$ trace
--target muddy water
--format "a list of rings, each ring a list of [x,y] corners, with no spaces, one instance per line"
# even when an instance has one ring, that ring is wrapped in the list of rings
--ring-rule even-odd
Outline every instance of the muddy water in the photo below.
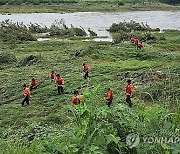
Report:
[[[108,13],[88,12],[68,13],[64,14],[56,13],[44,13],[22,14],[0,15],[0,21],[4,20],[9,19],[15,22],[24,22],[25,24],[29,24],[30,22],[35,23],[43,24],[44,25],[49,26],[56,20],[58,20],[63,19],[68,26],[72,25],[79,27],[83,27],[86,31],[89,27],[90,28],[95,31],[98,35],[99,36],[109,36],[108,32],[106,30],[111,24],[115,22],[117,23],[125,20],[127,21],[134,20],[134,21],[147,23],[153,28],[160,28],[161,30],[166,29],[176,29],[180,30],[180,11],[175,12],[165,11],[139,11],[135,12],[130,12],[112,13]]]

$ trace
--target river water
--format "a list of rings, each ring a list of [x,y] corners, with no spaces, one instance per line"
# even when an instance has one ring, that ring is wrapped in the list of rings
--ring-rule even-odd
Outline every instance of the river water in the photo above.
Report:
[[[24,24],[35,23],[41,24],[45,25],[49,27],[55,20],[59,20],[63,19],[68,26],[72,24],[76,27],[83,27],[86,31],[89,27],[90,28],[98,34],[98,36],[109,36],[109,33],[105,30],[110,27],[113,22],[118,23],[125,20],[128,21],[133,20],[137,22],[143,22],[148,24],[153,28],[160,28],[161,30],[168,29],[176,29],[180,30],[180,11],[170,12],[172,11],[137,11],[135,12],[126,12],[110,13],[88,12],[67,13],[63,14],[59,13],[46,13],[18,14],[4,15],[0,15],[0,21],[2,21],[8,19],[12,20],[14,22],[23,22]]]

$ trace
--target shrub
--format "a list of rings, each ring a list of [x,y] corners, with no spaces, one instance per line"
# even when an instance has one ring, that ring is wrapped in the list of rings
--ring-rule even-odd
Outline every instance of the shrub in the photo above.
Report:
[[[158,38],[157,39],[156,35],[150,32],[140,33],[141,32],[128,33],[121,31],[117,33],[112,33],[112,38],[114,43],[120,43],[125,41],[129,41],[131,37],[137,38],[141,41],[144,42],[148,42],[146,41],[151,42],[156,42]]]
[[[44,33],[48,32],[48,28],[45,26],[40,25],[36,23],[34,24],[30,23],[30,25],[28,27],[29,31],[32,32],[40,33]]]
[[[122,32],[129,32],[144,31],[148,31],[146,32],[151,31],[156,31],[160,29],[153,29],[149,27],[149,25],[142,23],[138,23],[134,21],[131,20],[130,22],[126,22],[126,21],[118,23],[120,24],[115,23],[114,22],[108,30],[108,31],[112,33],[124,31]]]
[[[31,65],[35,63],[38,59],[39,57],[38,56],[30,55],[28,56],[26,56],[20,59],[16,65],[18,67],[22,66]]]
[[[1,0],[0,3],[0,5],[5,5],[6,3],[6,1],[5,0]]]
[[[84,29],[80,28],[72,27],[74,28],[70,28],[69,30],[71,34],[72,33],[73,36],[86,36],[87,34]]]
[[[80,36],[86,36],[87,34],[84,29],[80,28],[77,28],[72,25],[71,24],[71,28],[67,28],[69,27],[63,22],[65,21],[61,20],[59,21],[54,21],[56,22],[52,24],[49,31],[50,36],[58,36],[65,37]]]
[[[27,27],[22,23],[14,23],[8,20],[7,20],[0,22],[0,39],[5,42],[12,42],[12,43],[24,41],[36,41],[36,37],[35,39],[29,31]]]
[[[0,52],[0,64],[8,63],[12,63],[16,61],[17,60],[15,55],[11,53]]]
[[[121,43],[121,42],[129,40],[130,36],[131,35],[125,32],[122,31],[118,33],[114,33],[112,34],[113,42],[116,43]]]

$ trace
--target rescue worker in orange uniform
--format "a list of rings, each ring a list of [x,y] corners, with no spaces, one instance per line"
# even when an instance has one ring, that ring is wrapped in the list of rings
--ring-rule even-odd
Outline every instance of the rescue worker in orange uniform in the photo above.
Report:
[[[106,94],[105,93],[105,98],[107,102],[109,108],[111,106],[113,99],[113,93],[111,89],[109,88]]]
[[[64,80],[58,73],[56,76],[56,82],[57,86],[58,94],[64,93],[63,84],[64,86]]]
[[[136,45],[138,45],[139,41],[138,39],[134,39],[135,46]]]
[[[78,98],[79,92],[78,91],[74,91],[74,96],[72,98],[72,102],[75,106],[76,105],[80,104],[80,99]]]
[[[134,86],[131,82],[131,80],[128,80],[126,86],[126,102],[128,103],[129,107],[133,107],[132,106],[131,98],[133,94]]]
[[[90,76],[88,75],[89,73],[89,69],[90,69],[87,64],[84,63],[83,66],[83,72],[85,72],[84,77],[84,79],[86,79]]]
[[[57,74],[53,71],[52,70],[50,76],[51,82],[55,80],[56,75]]]
[[[135,39],[133,37],[130,39],[131,43],[135,44],[133,43],[135,43]]]
[[[137,50],[140,49],[140,51],[142,47],[143,49],[143,45],[142,42],[139,41],[137,45]]]
[[[32,79],[30,85],[30,91],[32,91],[32,90],[37,88],[38,86],[38,81],[33,78]]]
[[[24,98],[22,102],[22,106],[24,106],[25,101],[27,104],[28,105],[29,105],[30,91],[30,90],[26,85],[25,83],[23,86],[23,94]]]

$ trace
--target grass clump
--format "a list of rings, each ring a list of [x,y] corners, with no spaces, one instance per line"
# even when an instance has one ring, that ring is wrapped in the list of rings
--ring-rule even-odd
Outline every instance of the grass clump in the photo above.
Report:
[[[33,55],[28,55],[30,56],[26,56],[20,59],[16,65],[17,67],[24,66],[28,65],[28,66],[33,64],[37,62],[37,61],[40,57]]]
[[[15,62],[17,60],[15,55],[12,53],[0,52],[0,64],[11,63]]]

